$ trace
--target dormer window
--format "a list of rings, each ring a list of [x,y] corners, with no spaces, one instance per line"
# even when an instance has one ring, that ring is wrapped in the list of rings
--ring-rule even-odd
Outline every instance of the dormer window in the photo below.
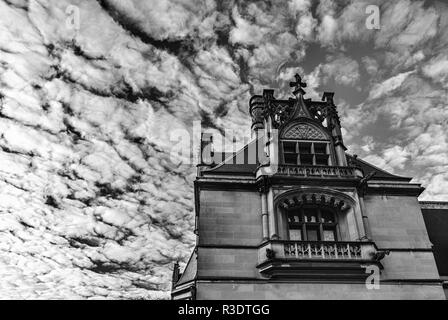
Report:
[[[323,166],[331,165],[330,154],[330,147],[328,142],[324,142],[320,141],[319,142],[307,141],[282,141],[283,151],[283,163],[293,165],[325,165]]]

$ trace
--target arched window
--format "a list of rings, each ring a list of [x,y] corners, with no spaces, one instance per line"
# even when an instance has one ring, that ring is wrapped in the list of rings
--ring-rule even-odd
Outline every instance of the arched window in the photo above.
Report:
[[[337,226],[337,213],[335,209],[330,207],[323,206],[302,205],[302,206],[294,207],[287,209],[288,225],[289,239],[299,241],[338,241]]]
[[[300,123],[293,123],[282,130],[280,148],[281,155],[280,160],[283,164],[290,165],[332,166],[334,162],[331,140],[331,136],[322,128],[315,124],[298,122]]]

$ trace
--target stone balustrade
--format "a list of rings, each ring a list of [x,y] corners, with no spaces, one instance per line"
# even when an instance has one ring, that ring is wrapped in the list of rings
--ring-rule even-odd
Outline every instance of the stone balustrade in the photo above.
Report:
[[[270,241],[260,248],[259,255],[259,262],[275,259],[288,260],[292,259],[299,260],[311,259],[326,260],[372,260],[377,251],[373,242],[365,242],[355,241],[351,242],[327,241],[288,241],[274,240]]]

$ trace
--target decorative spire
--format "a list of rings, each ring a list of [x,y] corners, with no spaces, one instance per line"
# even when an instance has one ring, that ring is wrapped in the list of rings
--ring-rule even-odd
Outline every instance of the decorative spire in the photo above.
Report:
[[[290,87],[294,87],[294,89],[293,94],[297,97],[300,93],[302,96],[306,93],[305,92],[302,88],[304,88],[308,85],[304,82],[302,82],[302,79],[300,75],[296,73],[295,76],[294,75],[296,81],[293,81],[289,83]]]

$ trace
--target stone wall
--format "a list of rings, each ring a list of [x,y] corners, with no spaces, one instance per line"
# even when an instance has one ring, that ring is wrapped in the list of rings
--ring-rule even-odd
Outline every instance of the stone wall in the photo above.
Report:
[[[235,278],[256,278],[261,276],[256,267],[258,261],[258,253],[257,249],[245,249],[241,248],[237,249],[233,248],[198,248],[198,277],[210,277],[214,278],[219,277],[226,278],[230,277]]]
[[[198,244],[197,299],[445,299],[442,284],[436,282],[439,277],[420,208],[416,197],[368,195],[365,199],[373,240],[380,249],[388,249],[392,252],[381,261],[384,266],[381,275],[380,290],[367,290],[365,283],[300,283],[290,280],[269,282],[261,276],[257,268],[257,246],[262,242],[261,203],[259,193],[255,191],[239,190],[201,190],[199,195],[200,203],[198,230],[199,240]]]
[[[421,249],[430,249],[431,245],[417,198],[412,196],[397,196],[367,195],[365,198],[365,204],[367,211],[373,239],[378,246],[382,248]]]
[[[441,285],[423,284],[402,284],[398,283],[390,284],[382,284],[379,290],[372,289],[368,290],[364,284],[348,283],[349,284],[327,283],[295,283],[237,282],[226,282],[214,283],[199,281],[197,284],[197,299],[202,300],[228,299],[230,300],[237,299],[246,300],[250,299],[295,300],[320,299],[325,300],[340,300],[353,299],[357,300],[368,299],[431,299],[444,300],[445,296]]]
[[[199,231],[199,245],[250,245],[254,246],[260,244],[262,238],[261,209],[261,202],[259,192],[239,191],[241,190],[230,191],[200,190],[200,207],[198,231]]]

